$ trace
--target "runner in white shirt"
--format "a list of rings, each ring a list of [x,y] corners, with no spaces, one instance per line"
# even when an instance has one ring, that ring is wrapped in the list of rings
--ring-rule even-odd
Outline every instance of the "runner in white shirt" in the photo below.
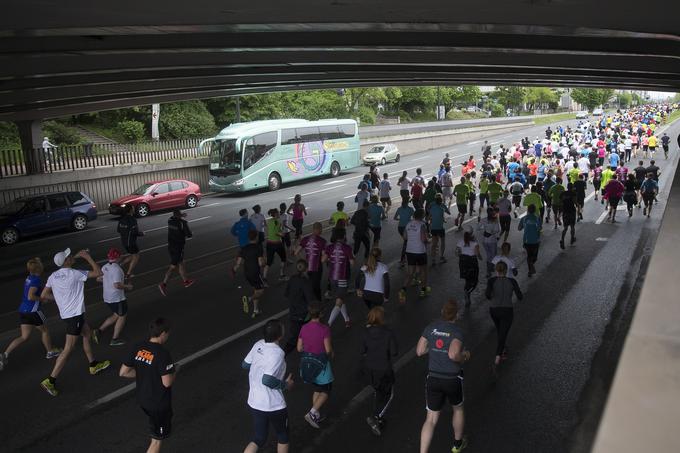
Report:
[[[388,181],[389,175],[388,173],[384,173],[383,178],[380,182],[378,188],[380,201],[382,205],[384,210],[384,214],[383,219],[387,218],[387,215],[391,207],[391,199],[390,192],[392,188],[389,179]]]
[[[361,267],[361,271],[357,275],[355,287],[357,296],[363,299],[369,310],[375,306],[381,306],[389,300],[390,284],[389,273],[389,269],[381,260],[382,253],[380,248],[374,247],[371,251],[370,255],[366,264]]]
[[[57,396],[56,380],[73,350],[79,337],[83,336],[83,349],[89,363],[89,371],[91,375],[97,374],[110,366],[109,360],[99,362],[94,359],[90,342],[91,330],[84,318],[85,307],[84,298],[84,283],[89,278],[96,278],[102,275],[99,265],[92,259],[87,250],[82,250],[72,257],[71,252],[69,248],[54,255],[54,263],[61,268],[51,274],[41,294],[41,300],[54,300],[59,310],[60,316],[66,325],[66,337],[63,351],[57,359],[51,374],[40,383],[43,389],[53,396]],[[83,258],[91,267],[90,271],[80,270],[71,268],[77,258]]]
[[[514,278],[518,273],[514,260],[509,256],[511,249],[511,244],[507,242],[503,242],[501,246],[500,255],[495,256],[492,261],[494,266],[500,261],[504,262],[507,266],[507,272],[506,276],[509,278]]]
[[[406,289],[413,279],[420,275],[420,282],[421,287],[420,296],[423,297],[430,293],[431,289],[427,284],[427,246],[428,240],[427,227],[423,220],[424,218],[424,209],[417,209],[414,214],[413,219],[406,225],[403,237],[406,241],[406,253],[408,268],[402,287],[399,293],[399,300],[402,304],[406,302]]]
[[[439,182],[442,188],[442,194],[443,202],[449,209],[453,196],[453,178],[451,174],[450,167],[447,167]]]
[[[277,453],[289,453],[289,428],[287,406],[282,391],[292,389],[294,383],[292,373],[286,378],[286,369],[285,354],[279,345],[284,336],[284,328],[281,320],[269,320],[264,327],[264,339],[257,341],[242,363],[242,368],[249,370],[249,387],[248,404],[252,414],[254,426],[254,436],[245,449],[243,453],[255,453],[267,443],[269,424],[273,425],[277,438]]]
[[[92,339],[97,343],[99,343],[101,332],[114,325],[113,335],[109,345],[112,346],[120,346],[126,343],[119,337],[126,322],[127,310],[127,303],[125,295],[125,290],[132,290],[133,286],[130,284],[125,284],[124,272],[119,263],[121,252],[115,248],[111,248],[107,255],[108,263],[103,266],[101,270],[103,275],[96,280],[103,282],[103,299],[105,303],[112,312],[111,316],[105,319],[98,329],[94,329],[92,333]]]
[[[403,171],[402,176],[398,179],[397,183],[400,189],[400,194],[402,198],[402,201],[408,202],[410,198],[410,188],[411,180],[407,176],[407,171]]]
[[[584,178],[587,182],[590,169],[590,162],[588,157],[584,156],[579,159],[577,163],[578,165],[579,173],[584,175]]]

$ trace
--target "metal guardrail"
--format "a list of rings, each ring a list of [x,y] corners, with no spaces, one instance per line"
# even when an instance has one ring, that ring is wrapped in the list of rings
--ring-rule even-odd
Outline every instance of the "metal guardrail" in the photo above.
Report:
[[[0,178],[33,174],[40,174],[98,168],[161,162],[201,157],[202,155],[198,148],[201,139],[187,139],[125,145],[117,144],[109,144],[60,146],[56,148],[37,148],[32,150],[27,157],[22,150],[0,150]]]

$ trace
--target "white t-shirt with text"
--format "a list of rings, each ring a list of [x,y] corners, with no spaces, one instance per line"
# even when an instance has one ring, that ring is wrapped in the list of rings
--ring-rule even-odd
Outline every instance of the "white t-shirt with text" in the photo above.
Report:
[[[45,287],[51,288],[54,298],[62,319],[66,319],[81,315],[85,312],[84,295],[84,283],[88,278],[88,271],[69,268],[61,268],[49,276]]]

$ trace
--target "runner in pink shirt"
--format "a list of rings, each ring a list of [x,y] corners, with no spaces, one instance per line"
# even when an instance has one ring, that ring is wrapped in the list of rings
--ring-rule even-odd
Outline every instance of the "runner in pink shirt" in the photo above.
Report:
[[[335,298],[335,305],[332,310],[329,319],[328,325],[331,326],[336,318],[341,312],[345,321],[346,327],[350,328],[350,319],[343,299],[347,292],[351,266],[355,263],[351,247],[346,244],[346,230],[335,228],[332,233],[331,244],[326,247],[322,256],[322,262],[327,262],[329,267],[329,278],[331,290]]]
[[[295,237],[296,243],[301,238],[302,232],[303,221],[307,213],[305,205],[301,203],[301,195],[297,193],[294,197],[294,201],[289,207],[287,213],[290,214],[292,213],[292,224],[295,230]]]
[[[326,247],[327,241],[321,236],[322,230],[322,226],[320,222],[314,222],[312,229],[312,234],[304,237],[295,251],[296,256],[302,250],[304,250],[306,259],[308,263],[308,269],[307,274],[311,282],[317,300],[321,301],[321,280],[323,269],[321,264],[322,254]]]

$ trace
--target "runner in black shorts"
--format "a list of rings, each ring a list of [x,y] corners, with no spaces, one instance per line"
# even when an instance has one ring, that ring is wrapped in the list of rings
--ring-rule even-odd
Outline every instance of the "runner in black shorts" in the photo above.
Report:
[[[119,374],[121,377],[136,379],[137,399],[144,413],[148,415],[151,441],[147,452],[160,452],[161,443],[170,436],[172,428],[171,424],[172,416],[171,388],[174,383],[176,375],[176,368],[168,351],[163,346],[166,342],[170,333],[169,325],[164,318],[157,318],[150,323],[149,330],[149,339],[138,344],[130,352],[121,366]]]
[[[251,297],[243,296],[242,299],[244,313],[249,314],[249,302],[252,301],[253,307],[252,318],[260,314],[259,301],[264,292],[265,285],[261,273],[265,263],[262,254],[261,246],[258,242],[258,232],[254,230],[250,230],[248,234],[250,243],[240,250],[233,268],[232,269],[232,277],[243,262],[244,266],[244,276],[246,280],[253,289],[253,293]]]
[[[132,271],[139,261],[139,256],[140,250],[137,244],[137,237],[145,235],[138,228],[137,220],[135,218],[135,207],[132,205],[128,205],[124,214],[119,220],[117,227],[117,232],[120,234],[123,247],[129,255],[125,259],[121,261],[121,267],[128,263],[128,268],[126,274],[126,278],[131,278],[133,275]]]
[[[426,401],[427,415],[421,431],[420,448],[420,453],[428,451],[441,410],[446,402],[453,406],[453,416],[454,438],[452,453],[458,453],[466,447],[466,441],[463,436],[464,422],[463,404],[464,400],[463,389],[463,375],[462,364],[470,358],[470,353],[463,348],[463,335],[461,330],[455,323],[458,316],[458,304],[454,299],[450,299],[441,310],[442,319],[434,321],[425,328],[418,342],[415,353],[420,357],[428,353],[429,367],[426,383]]]
[[[27,270],[29,274],[24,283],[22,303],[19,308],[20,326],[20,336],[15,338],[8,346],[4,352],[0,354],[0,371],[6,366],[10,353],[27,340],[28,340],[34,328],[41,333],[41,339],[46,351],[46,358],[49,359],[56,357],[60,354],[61,349],[52,347],[50,334],[46,325],[44,326],[45,316],[41,310],[41,305],[40,296],[42,289],[42,284],[41,275],[43,272],[43,265],[40,258],[31,258],[27,263]]]
[[[172,216],[168,220],[168,249],[170,257],[170,266],[166,272],[163,280],[158,286],[159,290],[165,297],[167,294],[167,284],[172,274],[177,269],[182,279],[184,288],[190,287],[195,281],[187,277],[184,261],[184,248],[186,239],[193,237],[187,221],[183,218],[187,215],[182,213],[180,209],[175,209]]]

